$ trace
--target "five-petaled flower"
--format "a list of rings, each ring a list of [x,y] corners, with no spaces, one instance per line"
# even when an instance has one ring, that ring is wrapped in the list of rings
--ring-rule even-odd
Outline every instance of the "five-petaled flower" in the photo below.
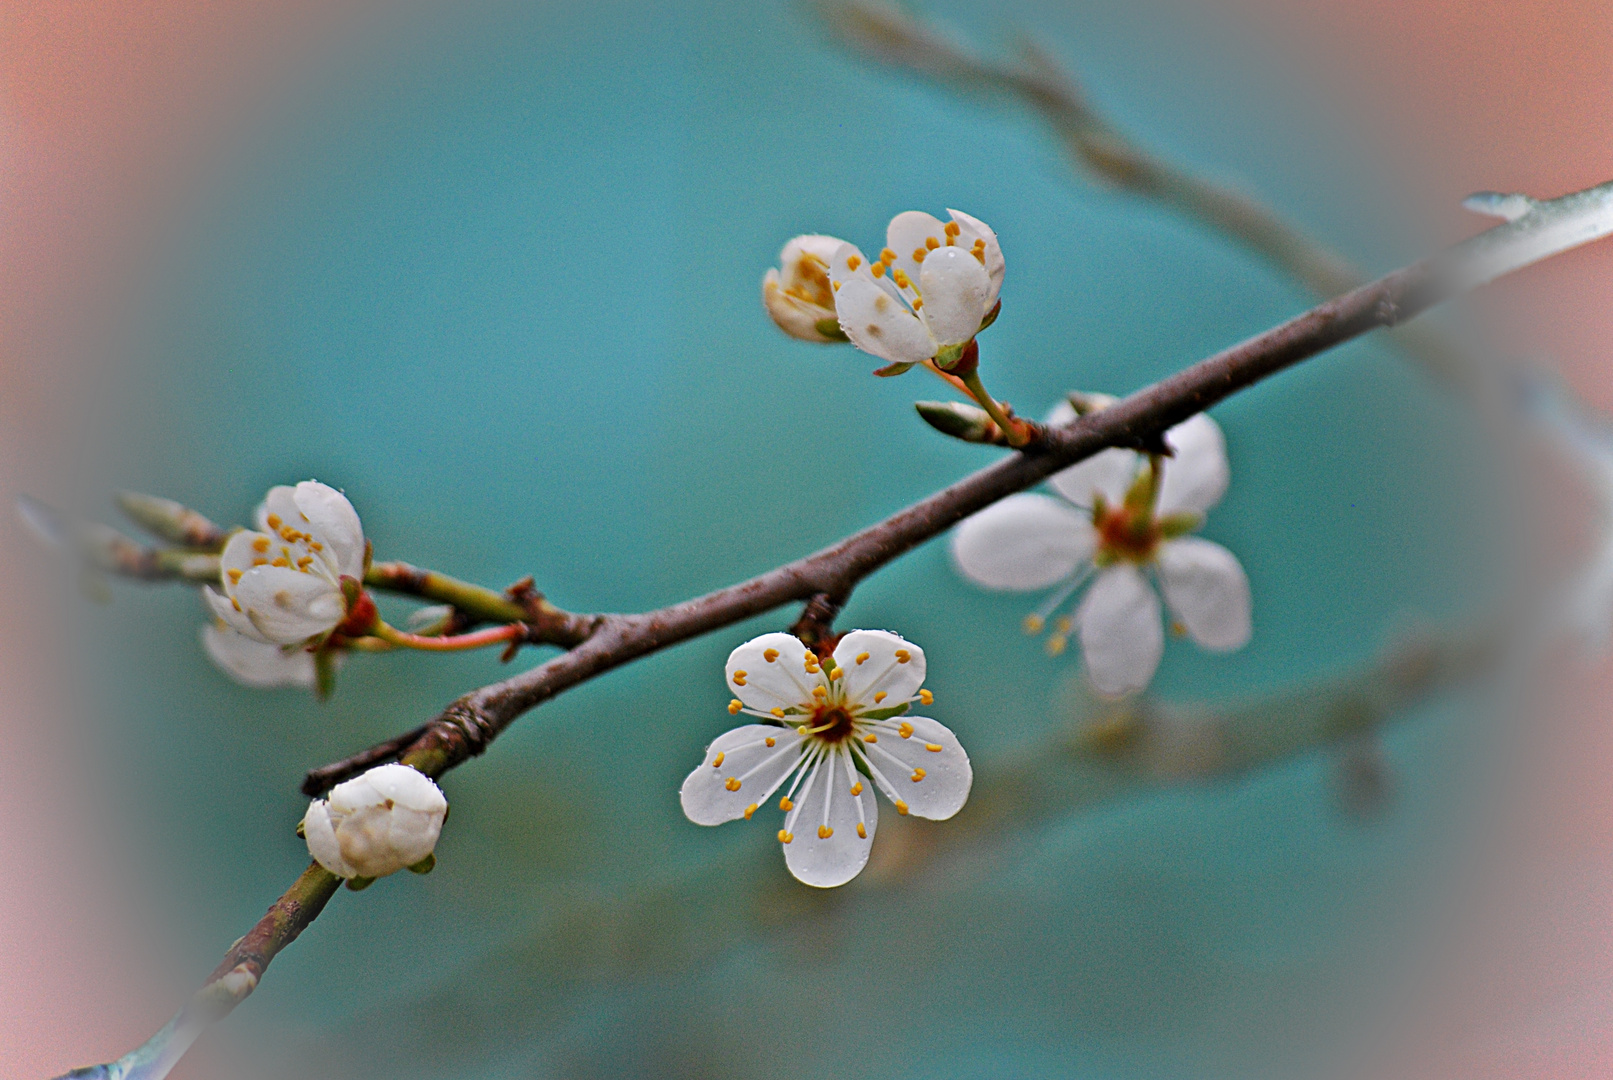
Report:
[[[795,237],[785,244],[780,254],[780,268],[770,268],[764,276],[762,285],[764,306],[775,324],[791,337],[815,343],[840,343],[847,340],[838,323],[829,274],[829,262],[844,241],[832,236],[808,234]]]
[[[792,874],[807,885],[832,888],[853,879],[867,863],[879,812],[870,786],[877,786],[901,813],[943,821],[964,806],[973,780],[969,759],[951,731],[935,720],[906,714],[912,703],[932,704],[933,696],[921,687],[926,671],[923,650],[886,631],[855,630],[844,635],[830,657],[821,658],[788,633],[768,633],[734,649],[725,668],[733,698],[728,709],[764,721],[731,729],[709,745],[704,761],[683,783],[680,795],[685,814],[696,824],[713,825],[751,816],[788,782],[778,807],[786,814],[777,836]]]
[[[940,367],[951,367],[994,313],[1006,267],[996,235],[984,222],[952,209],[952,221],[945,223],[927,213],[912,210],[896,215],[887,228],[886,246],[872,262],[850,243],[840,245],[830,259],[829,272],[837,315],[842,330],[858,348],[891,362],[896,371],[933,358]]]
[[[1160,602],[1148,579],[1153,574],[1180,630],[1208,651],[1225,652],[1242,647],[1252,634],[1248,579],[1235,555],[1219,544],[1185,535],[1202,525],[1205,512],[1219,501],[1230,481],[1224,439],[1216,422],[1201,413],[1168,430],[1164,438],[1174,456],[1152,458],[1127,450],[1110,448],[1050,478],[1062,500],[1039,494],[1015,494],[968,518],[953,532],[951,551],[958,570],[975,583],[998,590],[1033,590],[1059,586],[1026,623],[1027,632],[1038,633],[1085,581],[1094,579],[1073,617],[1058,617],[1048,651],[1061,652],[1069,632],[1077,630],[1089,677],[1100,692],[1113,697],[1147,687],[1164,651]],[[1048,418],[1051,425],[1070,421],[1076,413],[1064,404]]]
[[[341,582],[350,578],[355,586],[363,578],[366,546],[359,517],[347,499],[337,490],[315,481],[305,481],[293,487],[273,487],[256,513],[258,530],[243,530],[231,536],[221,555],[223,595],[208,589],[204,592],[215,613],[231,628],[256,640],[285,645],[298,644],[331,631],[348,616],[348,601]]]
[[[344,879],[375,879],[405,868],[425,870],[424,862],[433,854],[449,804],[436,784],[417,769],[402,764],[389,762],[334,787],[325,798],[312,800],[301,824],[310,854],[323,868]]]

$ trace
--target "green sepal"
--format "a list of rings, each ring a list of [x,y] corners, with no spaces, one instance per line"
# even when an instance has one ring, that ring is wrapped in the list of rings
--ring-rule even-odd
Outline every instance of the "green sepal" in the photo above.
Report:
[[[372,885],[376,879],[371,877],[360,877],[347,878],[345,883],[347,888],[352,891],[357,892],[362,891]]]
[[[415,863],[408,866],[407,869],[416,874],[428,874],[434,869],[436,862],[434,853],[430,853],[422,859]]]
[[[879,721],[887,720],[907,713],[911,706],[910,702],[884,709],[860,712],[859,718],[863,719]]]
[[[835,342],[849,342],[849,338],[842,329],[837,319],[831,318],[826,318],[817,321],[814,325],[815,330],[820,336]]]
[[[890,377],[902,374],[915,365],[911,363],[896,362],[876,370],[872,373],[881,378]]]
[[[1202,524],[1202,516],[1192,511],[1181,511],[1161,516],[1157,522],[1161,537],[1165,539],[1175,539],[1193,532]]]
[[[997,319],[1001,311],[1002,303],[1000,298],[993,307],[984,316],[976,333],[982,331],[991,326]]]
[[[296,827],[296,834],[299,839],[306,839],[306,834],[304,822],[300,819]]]
[[[933,359],[936,365],[944,370],[950,369],[961,358],[969,343],[968,341],[961,343],[941,348]]]

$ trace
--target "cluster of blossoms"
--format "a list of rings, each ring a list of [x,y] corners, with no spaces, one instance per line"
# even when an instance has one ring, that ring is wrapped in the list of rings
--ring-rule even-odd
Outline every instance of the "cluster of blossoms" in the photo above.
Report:
[[[883,250],[871,261],[854,245],[828,235],[802,235],[787,242],[780,255],[781,269],[769,269],[763,279],[763,303],[776,324],[793,338],[823,343],[847,340],[890,363],[880,374],[895,374],[926,360],[948,369],[958,361],[975,335],[994,319],[1006,265],[995,232],[981,220],[952,209],[949,223],[921,211],[904,211],[890,221]]]
[[[705,760],[686,778],[679,793],[685,814],[696,824],[715,825],[741,818],[748,819],[788,783],[777,807],[786,814],[777,835],[791,874],[808,885],[833,888],[854,878],[867,863],[879,815],[868,779],[903,814],[944,821],[964,806],[973,780],[969,759],[951,730],[933,719],[908,714],[912,704],[931,705],[934,697],[921,687],[927,670],[922,649],[886,631],[855,630],[843,635],[830,656],[821,658],[791,634],[771,632],[734,649],[726,665],[727,682],[734,696],[728,711],[760,720],[728,731],[707,747]]]
[[[358,608],[368,549],[359,517],[345,495],[315,480],[271,489],[255,514],[256,529],[238,531],[228,539],[221,556],[220,592],[207,588],[203,592],[218,621],[202,629],[202,644],[213,661],[246,686],[313,686],[315,679],[314,650]]]
[[[1241,648],[1251,635],[1251,605],[1248,579],[1235,555],[1220,545],[1191,535],[1226,491],[1230,476],[1222,433],[1214,421],[1202,413],[1168,430],[1164,438],[1173,455],[1151,457],[1121,449],[1108,449],[1052,477],[1049,482],[1059,497],[1030,493],[1012,495],[965,520],[953,533],[950,552],[960,573],[989,589],[1027,591],[1057,586],[1040,608],[1025,620],[1028,632],[1039,633],[1053,619],[1050,652],[1061,652],[1072,629],[1077,634],[1090,680],[1103,695],[1117,696],[1147,687],[1163,652],[1162,615],[1152,576],[1181,631],[1208,651],[1224,652]],[[1059,609],[1090,579],[1091,583],[1073,616],[1058,616]],[[1075,407],[1065,403],[1047,418],[1052,425],[1075,419]],[[1102,408],[1114,399],[1093,395],[1075,397],[1087,408]]]
[[[340,878],[362,883],[406,868],[426,873],[434,861],[433,852],[449,807],[439,787],[424,774],[407,765],[392,763],[376,767],[333,788],[326,797],[312,801],[300,825],[311,856],[323,867]]]

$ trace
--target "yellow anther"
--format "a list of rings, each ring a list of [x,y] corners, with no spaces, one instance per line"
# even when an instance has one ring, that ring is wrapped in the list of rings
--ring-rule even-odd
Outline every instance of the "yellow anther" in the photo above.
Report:
[[[1186,627],[1179,621],[1173,620],[1171,624],[1171,629],[1174,635],[1180,637],[1186,635]]]
[[[899,799],[895,801],[895,806],[899,814],[904,816],[908,814],[909,808],[905,801]]]
[[[852,796],[858,796],[862,793],[863,787],[860,781],[858,781],[849,789]]]
[[[1058,634],[1049,637],[1046,643],[1046,651],[1049,656],[1058,656],[1065,650],[1067,642],[1066,636],[1062,634]]]
[[[741,711],[743,706],[741,701],[737,698],[731,700],[728,706],[728,710],[731,715],[736,714]]]
[[[313,556],[305,556],[297,560],[296,565],[299,570],[307,571],[313,560]]]
[[[811,691],[813,696],[821,699],[826,696],[827,692],[826,688],[820,685],[818,686],[814,686]]]
[[[753,803],[746,807],[743,813],[746,820],[749,820],[758,808],[758,805]]]
[[[808,665],[817,664],[820,660],[813,650],[808,649],[804,653],[803,657],[804,663]]]
[[[892,264],[896,262],[896,254],[888,247],[882,249],[880,253],[880,259],[888,264]]]
[[[806,673],[816,675],[821,673],[821,666],[813,665],[805,668]]]
[[[1072,619],[1068,617],[1062,617],[1055,621],[1055,629],[1061,634],[1067,635],[1071,632],[1073,625]]]
[[[873,702],[877,705],[887,697],[888,693],[884,691],[879,691],[874,694]]]
[[[765,738],[765,746],[770,748],[774,746],[776,742],[776,738],[770,736]]]
[[[741,786],[741,782],[739,778],[735,777],[731,777],[725,783],[725,789],[731,792],[738,791]],[[915,775],[914,780],[921,778]]]
[[[720,768],[725,758],[725,752],[719,752],[712,762],[712,768]]]
[[[925,743],[925,749],[930,752],[940,752],[944,749],[941,744]]]
[[[984,247],[978,246],[970,252],[983,267],[984,264]]]
[[[779,806],[780,810],[787,812],[793,809],[794,804],[788,796],[786,796],[781,798]]]
[[[871,265],[870,269],[873,276],[877,278],[883,276],[886,270],[886,264],[881,261],[876,261]]]
[[[901,738],[906,739],[910,738],[914,732],[914,727],[910,722],[904,721],[899,725],[898,732]]]
[[[242,607],[239,600],[232,597],[231,601],[234,608],[237,612],[242,612]]]
[[[928,706],[934,703],[934,696],[932,692],[927,689],[921,689],[919,692],[919,697],[921,704]]]
[[[873,744],[878,742],[877,736],[873,733],[868,733],[862,736],[865,743]]]
[[[745,686],[748,674],[745,670],[736,670],[732,676],[733,683],[738,686]]]
[[[928,254],[928,248],[921,247],[914,250],[912,257],[915,262],[921,263]]]
[[[317,541],[311,541],[309,545],[310,549],[316,553],[324,550],[324,547],[322,543]]]
[[[776,649],[769,648],[763,652],[764,660],[769,663],[775,662],[780,654]]]
[[[922,309],[924,305],[924,303],[921,297],[915,297],[912,302],[912,309],[916,312]]]
[[[840,288],[842,284],[840,281],[832,281],[832,289],[837,292]]]
[[[843,669],[837,667],[831,671],[830,671],[828,676],[831,682],[837,680],[843,676]]]
[[[777,834],[778,841],[783,844],[789,844],[793,839],[793,834],[792,834],[782,829]]]
[[[939,248],[941,246],[941,242],[938,238],[931,236],[933,237],[927,237],[925,243],[927,249],[932,250]]]
[[[897,649],[894,654],[896,659],[899,664],[906,664],[912,659],[911,654],[908,650],[902,649]]]
[[[834,829],[827,825],[821,825],[818,829],[818,837],[821,839],[828,839],[833,835]]]
[[[280,538],[288,543],[295,542],[303,535],[288,526],[279,530]]]
[[[847,258],[847,266],[848,270],[855,271],[861,264],[861,260],[860,256],[853,254]]]
[[[1022,623],[1022,627],[1025,633],[1029,635],[1035,635],[1040,633],[1044,629],[1045,625],[1044,619],[1040,616],[1035,614],[1026,615]]]
[[[855,664],[860,665],[867,661],[870,657],[870,653],[865,651],[857,655],[854,660]]]
[[[261,557],[253,558],[252,566],[253,568],[268,565],[268,559]]]
[[[251,547],[255,552],[262,553],[269,551],[271,541],[266,537],[261,536],[253,540]]]
[[[955,238],[961,233],[961,227],[956,221],[945,223],[944,230],[947,237],[951,238]]]
[[[775,707],[770,710],[771,714],[778,718],[782,719],[785,715],[785,710],[781,707]],[[768,744],[771,745],[771,740]]]
[[[904,270],[898,267],[892,272],[892,279],[899,288],[905,289],[909,287],[911,283]]]
[[[227,571],[227,575],[231,583],[238,583],[243,573],[241,569],[232,568]]]
[[[867,839],[867,834],[864,823],[859,823],[857,826],[857,833],[860,838]]]
[[[973,246],[973,250],[983,251],[986,247],[984,238],[976,238]]]
[[[282,523],[282,519],[277,515],[271,514],[266,517],[266,523],[270,530],[280,530]]]
[[[291,564],[289,559],[283,556],[275,558],[270,564],[271,566],[281,568],[289,568]]]
[[[911,777],[912,782],[916,783],[922,781],[926,775],[926,771],[922,768],[915,768]],[[733,780],[729,783],[735,783]],[[734,791],[734,788],[729,789]]]

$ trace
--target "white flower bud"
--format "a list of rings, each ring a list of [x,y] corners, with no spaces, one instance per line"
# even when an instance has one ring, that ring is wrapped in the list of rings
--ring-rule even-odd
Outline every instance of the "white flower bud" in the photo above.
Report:
[[[780,268],[768,269],[763,280],[763,301],[768,314],[779,328],[791,337],[817,343],[838,343],[847,340],[840,329],[828,272],[829,259],[844,242],[837,238],[819,235],[802,235],[791,239],[780,252]]]
[[[390,762],[334,787],[326,798],[312,801],[302,823],[310,854],[324,868],[344,879],[381,877],[418,864],[433,853],[449,805],[435,782],[410,766]]]

